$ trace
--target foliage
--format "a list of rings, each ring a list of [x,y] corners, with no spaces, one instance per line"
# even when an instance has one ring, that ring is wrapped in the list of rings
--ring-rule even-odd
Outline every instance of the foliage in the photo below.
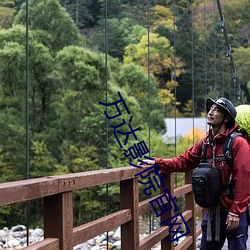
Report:
[[[135,24],[132,19],[126,18],[121,19],[115,18],[111,18],[107,19],[105,25],[105,20],[100,20],[97,26],[92,29],[87,36],[88,40],[88,47],[93,51],[98,51],[103,53],[108,50],[108,54],[114,58],[121,60],[124,54],[124,49],[129,43],[129,37]],[[103,41],[104,33],[105,28],[107,33],[106,41]]]
[[[152,33],[148,36],[144,35],[137,44],[132,44],[128,45],[125,49],[125,53],[124,62],[125,64],[133,62],[142,66],[146,73],[150,68],[150,72],[155,76],[157,84],[161,89],[159,92],[159,95],[162,101],[167,104],[170,104],[173,99],[173,96],[168,87],[168,83],[166,86],[166,81],[168,78],[173,79],[173,69],[175,68],[175,73],[178,77],[183,71],[183,64],[179,58],[175,58],[178,62],[178,68],[174,66],[173,55],[173,49],[169,42],[165,37],[160,37],[157,33]],[[148,49],[148,44],[150,44],[150,49]]]
[[[59,4],[58,0],[42,0],[38,2],[34,0],[30,0],[29,3],[29,18],[30,22],[29,24],[29,28],[36,31],[36,35],[42,43],[54,51],[58,51],[66,46],[73,45],[83,45],[83,39],[80,35],[79,32],[71,18],[64,8]],[[24,3],[15,18],[14,24],[19,24],[26,25],[26,7]]]
[[[250,80],[249,82],[250,77],[249,66],[250,68],[249,60],[250,52],[250,48],[238,47],[240,48],[235,49],[235,62],[236,66],[239,70],[238,73],[241,77],[240,81],[246,82],[248,86],[243,86],[244,90],[248,97],[246,101],[247,102],[249,102],[249,98],[250,88],[248,87]],[[239,79],[238,80],[239,82]]]
[[[145,74],[140,66],[132,63],[128,64],[121,66],[119,75],[117,77],[117,81],[119,85],[127,91],[128,95],[133,96],[140,104],[140,111],[142,118],[141,123],[146,122],[149,116],[148,107],[150,104],[150,112],[151,126],[158,131],[162,131],[164,129],[164,125],[163,121],[164,117],[164,108],[163,103],[160,99],[158,95],[158,91],[155,80],[154,76],[152,75],[149,76]]]
[[[13,8],[1,7],[0,5],[0,30],[1,28],[6,29],[10,27],[13,21],[14,17],[14,12],[15,12]]]
[[[25,178],[25,130],[23,120],[15,114],[13,114],[13,108],[9,108],[9,110],[3,109],[6,111],[0,113],[0,130],[1,152],[1,166],[2,164],[1,173],[1,182],[12,181]]]
[[[150,20],[152,24],[151,26],[152,26],[153,31],[155,31],[157,27],[161,26],[166,28],[172,30],[174,29],[173,16],[173,12],[168,8],[164,6],[160,5],[155,5],[157,6],[153,6],[150,15]]]
[[[167,70],[173,66],[171,56],[173,52],[173,47],[172,49],[169,42],[165,37],[161,37],[157,34],[152,33],[149,37],[150,40],[148,42],[148,36],[146,35],[142,36],[138,44],[130,44],[125,48],[125,52],[124,63],[129,63],[133,62],[138,63],[144,68],[145,72],[147,72],[148,66],[148,43],[150,43],[150,60],[154,63],[152,63],[150,68],[152,73],[156,75],[160,75],[163,71]]]
[[[32,144],[31,150],[32,150],[34,155],[30,163],[31,167],[30,168],[31,178],[37,177],[41,177],[46,176],[53,175],[54,173],[53,169],[56,162],[53,158],[51,154],[48,150],[44,142],[33,141]]]
[[[100,11],[101,5],[98,0],[87,0],[83,1],[67,0],[60,0],[61,4],[65,7],[74,21],[77,27],[81,29],[87,28],[95,26],[100,18]]]

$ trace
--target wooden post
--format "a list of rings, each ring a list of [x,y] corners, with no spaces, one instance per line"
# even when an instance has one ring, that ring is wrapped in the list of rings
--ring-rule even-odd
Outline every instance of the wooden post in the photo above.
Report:
[[[66,193],[55,194],[57,195],[49,196],[44,198],[44,238],[59,238],[59,242],[60,250],[73,250],[73,222],[72,199],[72,192],[64,192]]]
[[[138,182],[138,178],[132,178],[134,179],[125,180],[120,182],[120,203],[121,209],[128,209],[128,207],[131,211],[132,220],[126,223],[121,226],[121,249],[138,250],[139,250],[139,195]]]
[[[161,176],[164,176],[164,180],[163,181],[165,185],[165,187],[161,188],[161,194],[165,193],[163,191],[163,190],[168,189],[173,198],[174,196],[174,181],[173,174],[163,175],[161,172]],[[161,250],[173,250],[174,248],[174,242],[170,242],[167,238],[164,238],[161,242]],[[174,216],[174,212],[173,209],[170,210],[164,213],[161,217],[161,222],[162,222]],[[169,234],[169,238],[171,238],[171,234]],[[164,226],[163,224],[162,226]]]
[[[190,230],[190,234],[186,235],[188,236],[192,236],[193,238],[193,242],[189,248],[187,249],[190,250],[195,250],[196,248],[196,210],[195,208],[196,204],[194,199],[193,192],[191,192],[185,195],[185,210],[191,210],[192,212],[192,218],[186,222],[188,227]],[[185,175],[185,183],[187,184],[191,184],[191,182],[192,172],[186,172]]]

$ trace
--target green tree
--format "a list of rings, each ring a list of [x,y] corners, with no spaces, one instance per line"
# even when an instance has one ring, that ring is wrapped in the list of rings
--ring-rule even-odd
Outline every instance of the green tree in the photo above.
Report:
[[[5,7],[1,7],[1,4],[0,7],[0,30],[1,28],[6,29],[10,27],[11,27],[14,17],[14,12],[16,11],[12,8]]]
[[[107,38],[106,45],[103,39],[105,30],[104,31],[105,23],[104,25],[105,19],[101,19],[97,26],[92,29],[87,36],[88,46],[91,50],[96,51],[103,52],[103,54],[106,50],[109,55],[122,61],[124,53],[124,48],[129,44],[128,37],[131,33],[135,22],[131,19],[125,17],[121,19],[115,18],[111,18],[107,19],[107,28],[106,32],[107,34]]]
[[[76,25],[79,29],[87,30],[87,29],[91,28],[99,22],[97,21],[101,18],[100,15],[100,11],[101,5],[98,0],[87,0],[83,1],[69,0],[60,0],[61,4],[65,7],[70,14]]]
[[[33,141],[32,143],[31,150],[33,152],[33,156],[30,162],[30,176],[31,178],[38,177],[42,177],[52,175],[56,174],[55,173],[54,165],[55,166],[56,165],[56,161],[48,150],[47,147],[44,142]]]
[[[138,21],[141,21],[144,16],[144,13],[146,10],[145,2],[142,0],[126,1],[128,0],[115,1],[117,0],[109,0],[107,3],[108,14],[108,18],[112,18],[116,17],[121,18],[126,17],[131,18]],[[101,4],[101,12],[103,16],[104,18],[106,13],[105,14],[106,9],[105,0],[101,0],[97,1]]]
[[[35,39],[34,33],[30,30],[29,49],[30,54],[29,59],[29,84],[31,89],[30,93],[31,103],[31,124],[36,131],[41,131],[48,120],[46,120],[45,114],[49,106],[51,93],[56,90],[53,87],[52,80],[50,77],[52,69],[52,58],[49,49]],[[24,112],[24,101],[19,100],[25,96],[25,66],[26,68],[25,59],[25,27],[17,25],[12,28],[1,32],[0,33],[0,41],[2,41],[2,48],[0,54],[2,66],[0,70],[5,93],[4,95],[16,97],[11,99],[14,103],[13,106],[17,107]],[[13,101],[17,98],[16,102]]]
[[[136,44],[132,44],[128,45],[125,49],[124,64],[133,62],[142,66],[145,72],[147,72],[149,66],[150,68],[150,73],[154,74],[160,87],[164,86],[166,81],[171,79],[172,77],[174,65],[173,58],[173,48],[165,37],[161,37],[155,33],[151,33],[149,36],[150,41],[148,41],[148,36],[142,36],[140,42]],[[183,70],[183,63],[179,58],[176,70],[177,77]],[[148,43],[150,43],[150,51],[148,52],[148,48]],[[149,61],[148,63],[148,53],[150,54]]]
[[[101,152],[99,158],[105,165],[103,154],[105,151],[105,142],[106,138],[105,123],[106,118],[103,112],[107,109],[103,106],[98,104],[100,101],[105,102],[106,98],[106,91],[104,86],[103,77],[105,74],[105,62],[103,54],[96,54],[86,49],[74,46],[70,46],[61,51],[57,56],[55,62],[55,70],[54,74],[57,78],[59,90],[54,97],[56,101],[52,105],[56,113],[57,121],[60,125],[56,132],[58,140],[57,143],[62,143],[62,141],[66,143],[66,149],[73,141],[79,148],[93,145]],[[138,102],[133,98],[128,96],[125,90],[120,90],[110,78],[108,94],[108,102],[111,103],[119,99],[117,92],[120,91],[127,104],[134,113],[138,113]],[[117,113],[116,107],[109,107],[109,113]],[[137,125],[140,118],[140,114],[134,120]],[[53,140],[50,145],[54,148],[56,140]],[[123,106],[122,111],[126,110]],[[115,123],[119,122],[120,120],[115,121]],[[113,130],[110,128],[111,134]]]
[[[140,111],[142,115],[142,119],[141,123],[146,123],[150,113],[150,120],[152,128],[158,131],[163,131],[165,127],[164,120],[164,105],[159,97],[155,79],[153,75],[150,75],[150,79],[148,79],[148,75],[144,73],[141,66],[131,63],[130,64],[126,64],[121,67],[117,81],[120,86],[126,89],[128,95],[135,97],[140,104]],[[149,108],[149,99],[150,101],[150,111]],[[150,86],[147,85],[150,84]]]
[[[1,168],[1,182],[19,180],[25,178],[26,171],[25,166],[25,133],[24,120],[19,116],[13,113],[13,109],[11,107],[7,109],[3,109],[0,115],[1,120],[0,125],[1,154],[3,155],[3,168]]]
[[[80,34],[78,30],[70,16],[62,6],[60,5],[58,0],[42,0],[38,2],[34,0],[30,0],[29,3],[29,18],[30,22],[29,27],[30,30],[36,31],[36,39],[54,52],[60,50],[66,46],[73,45],[84,45],[84,39]],[[14,24],[19,24],[26,25],[26,7],[24,3],[15,18]]]
[[[240,82],[242,89],[243,89],[246,96],[243,98],[247,100],[242,100],[245,101],[247,104],[250,100],[249,94],[250,92],[250,77],[249,66],[250,68],[248,57],[249,59],[250,53],[250,48],[238,47],[240,48],[235,49],[234,55],[236,67],[239,70],[237,70],[239,77],[240,75],[240,80],[238,77],[238,81],[240,81],[236,83],[239,84]]]
[[[1,93],[0,104],[1,110],[0,114],[1,118],[0,127],[0,139],[2,143],[2,148],[4,156],[4,164],[16,174],[11,175],[6,169],[5,180],[12,180],[24,178],[25,174],[25,125],[24,121],[25,114],[24,109],[25,99],[22,97],[25,96],[23,85],[25,81],[24,74],[24,64],[25,58],[24,47],[16,42],[4,42],[0,48],[0,73]]]
[[[241,45],[245,47],[249,45],[248,41],[249,39],[249,32],[247,28],[249,28],[249,17],[250,5],[249,1],[245,0],[234,1],[230,0],[227,4],[222,5],[223,11],[224,16],[225,16],[227,32],[231,35],[232,35],[232,43],[237,47]]]

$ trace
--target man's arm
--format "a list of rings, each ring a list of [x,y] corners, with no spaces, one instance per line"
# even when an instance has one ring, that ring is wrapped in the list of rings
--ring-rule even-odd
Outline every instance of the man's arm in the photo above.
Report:
[[[201,150],[202,144],[202,140],[201,140],[185,151],[184,154],[174,158],[166,159],[162,158],[154,157],[154,160],[143,160],[143,162],[147,162],[150,166],[156,164],[163,173],[167,174],[175,172],[184,172],[188,171],[197,167],[200,161]],[[143,164],[140,161],[139,165]]]

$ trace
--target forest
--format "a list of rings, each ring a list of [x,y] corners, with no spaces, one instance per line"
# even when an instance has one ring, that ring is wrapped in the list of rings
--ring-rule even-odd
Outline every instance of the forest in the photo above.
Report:
[[[200,138],[201,133],[197,130],[194,138],[189,134],[177,140],[177,145],[170,145],[162,140],[162,136],[166,131],[164,117],[205,117],[205,98],[224,96],[232,100],[235,105],[250,102],[250,73],[249,68],[250,46],[250,2],[246,0],[220,0],[222,7],[230,48],[228,48],[223,33],[216,0],[147,0],[38,0],[1,0],[0,6],[0,183],[31,178],[126,166],[130,163],[114,134],[114,128],[121,126],[122,118],[106,119],[105,112],[108,108],[98,103],[113,103],[119,100],[119,92],[130,111],[130,116],[124,105],[119,105],[124,121],[128,121],[132,115],[131,125],[133,129],[138,129],[138,141],[144,141],[150,148],[150,155],[168,158],[181,153],[196,140]],[[106,212],[106,186],[74,192],[75,225],[97,218]],[[19,205],[0,207],[0,227],[15,225],[25,220],[24,203]],[[35,201],[30,204],[30,224],[41,225],[42,201]],[[114,211],[119,207],[118,184],[108,186],[109,211]],[[232,65],[228,59],[230,53],[233,57],[237,75],[233,74]],[[114,106],[109,106],[108,113],[111,118],[118,111]],[[136,141],[133,136],[129,136],[127,147],[132,146]],[[120,140],[125,142],[125,136],[120,135]],[[126,131],[125,125],[120,131]],[[177,178],[177,185],[181,180]]]

